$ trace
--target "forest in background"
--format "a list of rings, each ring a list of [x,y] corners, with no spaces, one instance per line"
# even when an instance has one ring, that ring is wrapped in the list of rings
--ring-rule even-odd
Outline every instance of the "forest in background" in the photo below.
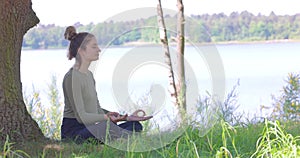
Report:
[[[207,43],[230,42],[248,42],[257,41],[280,40],[296,40],[300,39],[300,14],[290,15],[277,15],[272,11],[268,16],[259,14],[255,15],[246,11],[240,12],[242,13],[232,12],[229,16],[222,13],[209,15],[209,14],[186,16],[185,30],[186,32],[186,39],[193,43]],[[159,31],[157,27],[157,17],[153,16],[146,19],[140,19],[132,21],[115,22],[113,21],[98,23],[97,24],[91,23],[87,25],[83,25],[78,22],[74,24],[78,31],[92,32],[97,38],[99,45],[103,46],[108,45],[125,45],[129,43],[138,42],[153,43],[151,44],[159,43]],[[23,48],[32,49],[63,48],[68,45],[68,41],[64,39],[63,35],[66,27],[59,26],[53,25],[55,24],[47,25],[39,24],[39,25],[29,30],[25,35],[23,41]],[[166,25],[168,29],[168,36],[171,41],[176,35],[176,16],[165,15]]]

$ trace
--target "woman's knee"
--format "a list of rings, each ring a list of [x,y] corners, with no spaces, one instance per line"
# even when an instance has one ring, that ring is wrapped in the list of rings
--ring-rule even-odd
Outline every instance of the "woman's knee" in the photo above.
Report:
[[[143,127],[141,123],[137,121],[129,121],[124,123],[119,125],[121,128],[131,131],[139,132],[143,130]]]
[[[134,128],[136,132],[139,132],[143,130],[143,127],[141,123],[137,121],[135,122],[134,123]]]

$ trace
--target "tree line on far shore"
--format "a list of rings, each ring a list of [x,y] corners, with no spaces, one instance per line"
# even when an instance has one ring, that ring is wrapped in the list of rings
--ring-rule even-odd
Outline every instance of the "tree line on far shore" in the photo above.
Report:
[[[290,15],[277,15],[272,11],[268,16],[259,14],[255,15],[246,11],[240,12],[242,13],[233,12],[229,15],[222,13],[216,14],[192,15],[186,18],[185,31],[187,40],[193,43],[205,43],[228,42],[236,41],[243,42],[275,40],[295,40],[300,39],[300,14]],[[98,40],[99,44],[103,46],[108,45],[123,45],[135,42],[159,43],[159,31],[157,25],[157,16],[131,21],[116,22],[112,21],[99,23],[96,24],[92,23],[85,25],[80,24],[79,22],[74,24],[78,31],[83,31],[92,32]],[[23,40],[23,48],[34,49],[61,48],[66,47],[68,43],[63,36],[65,27],[53,25],[45,25],[39,24],[38,26],[33,28],[26,33]],[[168,36],[171,41],[176,35],[176,16],[165,15],[165,20],[168,27]]]

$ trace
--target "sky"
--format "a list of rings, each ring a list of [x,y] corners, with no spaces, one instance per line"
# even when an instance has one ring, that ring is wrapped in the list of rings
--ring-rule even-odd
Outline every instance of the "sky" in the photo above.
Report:
[[[65,26],[72,25],[79,21],[82,24],[97,23],[102,22],[127,12],[138,8],[151,7],[155,8],[158,4],[158,0],[32,0],[32,6],[40,20],[40,24],[53,24],[61,26]],[[183,0],[186,15],[189,16],[192,14],[197,15],[219,13],[224,13],[228,15],[232,12],[238,12],[247,11],[256,15],[260,13],[264,15],[269,15],[272,11],[277,15],[293,15],[300,12],[300,0]],[[178,0],[162,0],[162,7],[176,11],[177,9],[176,4]],[[133,14],[140,17],[140,9],[139,12]],[[153,10],[153,15],[157,13]]]

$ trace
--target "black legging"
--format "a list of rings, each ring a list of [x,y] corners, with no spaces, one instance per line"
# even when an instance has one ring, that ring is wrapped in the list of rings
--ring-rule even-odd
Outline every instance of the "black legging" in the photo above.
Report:
[[[129,121],[122,123],[118,125],[110,121],[102,121],[95,124],[89,125],[85,125],[80,123],[74,118],[63,118],[61,129],[61,138],[64,139],[69,139],[74,140],[77,142],[82,142],[90,138],[95,138],[101,141],[101,142],[105,142],[106,138],[109,141],[122,137],[127,137],[127,136],[132,134],[133,131],[138,132],[142,131],[143,128],[141,124],[137,121]],[[106,132],[109,131],[108,133]]]

